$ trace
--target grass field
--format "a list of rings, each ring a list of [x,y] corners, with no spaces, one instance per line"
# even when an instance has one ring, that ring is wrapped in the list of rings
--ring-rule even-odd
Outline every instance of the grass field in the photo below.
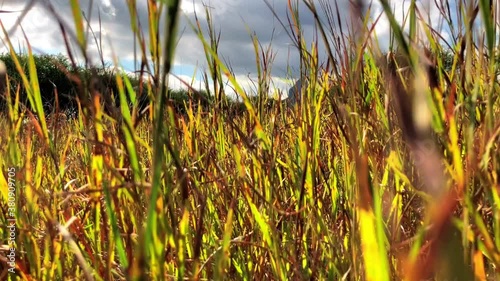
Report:
[[[396,21],[388,1],[380,0],[391,26],[390,51],[381,51],[373,33],[378,18],[359,17],[369,6],[352,6],[354,22],[349,29],[338,25],[335,1],[300,1],[317,20],[317,40],[308,46],[301,37],[297,1],[288,1],[289,18],[280,19],[301,52],[300,72],[311,81],[302,90],[302,101],[291,107],[276,102],[268,106],[272,49],[265,49],[253,35],[255,54],[259,89],[257,97],[248,96],[218,54],[218,32],[210,19],[192,23],[205,47],[209,76],[215,85],[211,107],[196,106],[194,99],[185,104],[185,114],[174,111],[164,86],[175,54],[179,0],[148,1],[148,37],[138,31],[133,11],[130,32],[140,42],[144,72],[151,73],[151,79],[143,81],[151,98],[150,111],[138,122],[137,103],[131,109],[124,100],[138,101],[127,76],[116,75],[122,104],[112,112],[102,110],[107,98],[82,79],[78,117],[68,119],[64,114],[43,112],[34,60],[30,60],[26,74],[18,64],[22,84],[18,89],[3,86],[8,107],[0,117],[1,248],[1,280],[263,280],[500,280],[500,121],[498,29],[489,1],[457,1],[457,17],[442,5],[442,17],[453,35],[449,41],[439,37],[440,33],[421,22],[422,12],[413,0],[404,25]],[[68,40],[76,40],[80,49],[67,48],[69,55],[86,51],[85,20],[81,15],[78,1],[72,0],[74,26],[61,25],[61,31]],[[237,115],[227,109],[224,90],[220,86],[228,78],[247,108]],[[29,97],[28,109],[17,103],[22,91]],[[318,61],[321,43],[327,51],[328,62]],[[135,10],[136,1],[128,1],[130,12]],[[463,29],[453,27],[463,22]]]

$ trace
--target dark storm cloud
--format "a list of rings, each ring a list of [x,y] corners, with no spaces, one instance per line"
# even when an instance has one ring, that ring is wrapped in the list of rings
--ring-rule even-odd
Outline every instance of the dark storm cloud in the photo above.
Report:
[[[256,66],[256,62],[254,49],[251,37],[251,34],[255,34],[264,48],[271,45],[274,53],[276,54],[273,67],[275,75],[285,76],[289,65],[294,66],[298,65],[298,53],[287,33],[288,26],[284,28],[276,18],[271,10],[263,0],[253,1],[242,1],[219,1],[213,8],[215,28],[221,32],[220,54],[228,61],[230,61],[235,72],[239,74],[243,74],[255,72]],[[311,39],[314,22],[312,14],[308,12],[303,4],[300,4],[300,20],[306,38]],[[274,11],[284,24],[288,24],[287,17],[287,1],[282,0],[280,1],[268,1],[273,7]],[[192,44],[200,47],[202,46],[195,43],[196,40],[190,31],[186,31],[183,41],[187,45]],[[183,57],[189,58],[189,53],[185,53],[181,48],[178,52]],[[194,14],[188,14],[188,20],[194,21]],[[338,1],[344,3],[339,6],[345,6],[347,1]]]

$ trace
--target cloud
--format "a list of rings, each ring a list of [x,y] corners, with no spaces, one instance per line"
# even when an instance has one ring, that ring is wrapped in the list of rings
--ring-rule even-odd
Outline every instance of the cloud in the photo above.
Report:
[[[416,1],[416,5],[419,12],[423,19],[424,20],[418,22],[418,36],[422,39],[422,43],[428,45],[428,38],[425,34],[424,26],[428,25],[441,34],[446,41],[450,39],[448,30],[444,29],[442,16],[437,6],[432,1],[426,0],[422,1]],[[376,36],[382,39],[379,42],[382,48],[386,49],[389,44],[390,25],[387,17],[383,12],[383,8],[379,2],[373,2],[372,13],[373,17],[377,17],[382,14],[381,18],[375,29]],[[392,7],[393,13],[397,22],[403,25],[405,31],[409,33],[409,19],[408,12],[412,1],[393,1]],[[450,5],[452,10],[456,9],[456,4],[452,3]]]
[[[272,67],[273,82],[281,90],[291,87],[293,83],[284,82],[286,77],[298,78],[299,55],[285,29],[274,16],[264,0],[184,0],[181,7],[182,11],[179,30],[182,35],[178,44],[174,65],[202,69],[206,68],[205,56],[201,42],[191,28],[189,22],[194,23],[196,14],[202,21],[203,30],[207,30],[205,23],[205,6],[210,10],[216,31],[221,33],[219,53],[223,61],[227,62],[246,89],[252,91],[252,76],[255,81],[256,71],[256,60],[251,35],[255,33],[264,49],[271,45],[274,56]],[[92,30],[97,38],[102,37],[102,47],[103,57],[110,62],[115,54],[125,69],[134,69],[134,44],[127,1],[121,0],[79,0],[85,16],[90,19]],[[60,30],[54,17],[45,9],[43,2],[49,3],[56,8],[57,13],[68,26],[73,26],[71,9],[67,0],[46,0],[36,2],[22,22],[22,27],[36,51],[52,53],[66,53]],[[312,15],[303,3],[299,0],[300,19],[305,37],[310,44],[314,36],[315,22]],[[148,10],[146,1],[137,1],[137,12],[144,34],[148,37],[147,18]],[[267,0],[282,21],[287,23],[287,0]],[[382,46],[386,46],[390,27],[384,17],[378,24],[375,30]],[[31,0],[3,0],[2,10],[20,10]],[[349,0],[336,0],[345,28],[349,20]],[[96,65],[99,61],[99,50],[94,38],[90,36],[88,43],[89,55]],[[15,24],[21,13],[2,14],[2,22],[9,31]],[[403,21],[402,13],[408,6],[409,1],[394,1],[396,14],[399,21]],[[11,37],[16,48],[25,44],[21,29],[17,28]],[[376,0],[371,11],[373,18],[383,11]],[[435,9],[429,11],[430,18],[437,23],[439,15]],[[326,59],[324,47],[320,44],[321,59]],[[195,78],[199,82],[201,78],[199,74]],[[185,77],[187,73],[177,73]],[[0,52],[7,50],[0,48]]]

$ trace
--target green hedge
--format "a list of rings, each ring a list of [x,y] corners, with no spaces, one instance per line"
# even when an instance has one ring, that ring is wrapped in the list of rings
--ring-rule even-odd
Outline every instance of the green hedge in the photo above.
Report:
[[[59,101],[59,110],[76,112],[77,108],[76,96],[83,97],[90,99],[90,95],[89,86],[91,81],[98,81],[98,91],[105,95],[114,95],[115,106],[119,106],[118,89],[116,79],[116,73],[108,67],[103,67],[91,69],[86,69],[80,66],[73,67],[68,59],[62,54],[56,55],[34,55],[41,95],[44,106],[44,110],[48,112],[54,110],[56,93]],[[30,108],[25,89],[18,71],[10,54],[0,54],[0,59],[5,63],[10,82],[11,94],[13,98],[18,88],[19,89],[21,102],[28,108]],[[169,96],[176,111],[180,113],[185,113],[185,105],[189,100],[189,96],[187,90],[177,89],[175,90],[169,89]],[[196,107],[199,100],[201,105],[205,110],[214,103],[213,96],[208,92],[203,90],[199,93],[205,98],[199,99],[197,95],[192,95]],[[222,108],[225,110],[233,109],[239,112],[243,111],[244,107],[243,103],[226,99]],[[29,73],[28,68],[28,55],[17,55],[25,73]],[[149,102],[147,87],[144,86],[142,92],[141,107],[145,107]],[[133,76],[128,76],[135,90],[139,87],[139,80]],[[79,88],[76,82],[69,78],[68,74],[79,78],[83,83],[83,87]],[[4,95],[0,100],[0,110],[4,110],[6,101]]]

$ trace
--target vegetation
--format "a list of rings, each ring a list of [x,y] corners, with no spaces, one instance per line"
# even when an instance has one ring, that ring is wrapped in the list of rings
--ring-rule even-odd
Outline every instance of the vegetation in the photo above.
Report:
[[[57,55],[50,55],[46,54],[42,55],[32,54],[36,69],[42,103],[45,112],[49,113],[57,109],[70,114],[78,111],[77,102],[78,93],[81,81],[87,82],[92,80],[99,81],[99,85],[95,86],[103,96],[109,96],[113,101],[113,106],[119,107],[119,99],[118,95],[119,91],[116,79],[116,75],[126,76],[135,92],[139,95],[143,93],[141,101],[143,109],[149,102],[149,98],[147,94],[147,88],[143,86],[140,92],[140,81],[136,76],[125,73],[120,73],[116,71],[111,67],[107,65],[91,68],[87,68],[77,65],[72,65],[66,57],[61,54]],[[6,66],[9,79],[11,98],[15,96],[18,88],[21,107],[31,109],[27,93],[22,85],[23,81],[19,71],[17,69],[14,58],[11,54],[1,54],[0,59]],[[184,90],[173,90],[169,89],[170,98],[174,107],[180,111],[184,110],[184,103],[189,100],[189,92]],[[24,73],[28,71],[28,63],[29,57],[24,54],[15,54]],[[200,93],[206,101],[204,104],[205,109],[209,104],[211,99],[207,93]],[[0,108],[7,110],[6,100],[5,98],[0,101]],[[91,101],[91,95],[86,95],[87,100]]]
[[[119,106],[107,113],[103,108],[107,97],[91,76],[75,75],[78,117],[53,123],[57,115],[44,112],[39,63],[30,48],[23,64],[6,36],[16,74],[8,75],[7,82],[21,80],[20,87],[6,87],[5,102],[7,108],[0,121],[4,134],[0,139],[1,239],[2,280],[171,280],[307,280],[497,280],[500,276],[500,120],[498,69],[497,27],[492,16],[496,6],[487,1],[457,1],[458,20],[446,6],[439,6],[444,23],[451,32],[451,39],[445,42],[438,31],[420,22],[423,13],[412,0],[404,27],[396,22],[387,0],[380,1],[391,24],[391,42],[388,55],[383,55],[372,33],[377,21],[363,15],[368,9],[361,0],[351,7],[354,21],[349,31],[339,24],[339,12],[323,0],[319,9],[309,0],[300,1],[316,19],[319,38],[309,46],[304,42],[300,26],[298,1],[288,1],[288,21],[279,18],[300,52],[301,76],[309,78],[299,103],[290,108],[278,103],[267,106],[273,46],[264,49],[256,36],[248,35],[254,43],[259,90],[256,97],[248,97],[218,55],[219,32],[214,28],[208,8],[205,24],[198,20],[192,24],[204,46],[208,67],[206,89],[214,89],[207,107],[200,106],[203,94],[192,88],[183,103],[185,114],[176,113],[165,84],[175,52],[179,0],[147,1],[149,38],[138,29],[135,1],[127,1],[131,17],[131,33],[139,42],[142,65],[137,85],[143,85],[152,106],[149,114],[140,120],[139,100],[130,76],[115,74]],[[62,69],[73,69],[75,52],[85,53],[86,27],[77,1],[72,1],[74,26],[59,25],[64,38],[77,40],[78,50],[68,47],[69,60]],[[235,114],[222,87],[224,76],[229,79],[246,109]],[[323,43],[328,53],[328,62],[319,63],[318,45]],[[8,252],[15,247],[14,273],[10,273]],[[10,230],[10,222],[15,219],[15,244],[9,244]],[[25,91],[29,108],[20,107],[18,100]],[[151,79],[142,78],[149,72]]]

